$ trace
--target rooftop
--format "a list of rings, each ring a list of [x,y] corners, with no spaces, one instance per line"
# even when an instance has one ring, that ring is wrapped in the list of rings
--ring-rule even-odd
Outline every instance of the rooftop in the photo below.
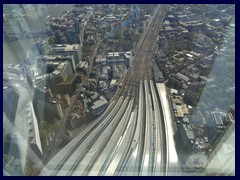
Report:
[[[91,109],[94,110],[106,104],[107,104],[107,100],[102,96],[100,96],[100,100],[94,102],[93,105],[92,107],[91,105]]]
[[[213,116],[215,121],[218,125],[222,125],[223,123],[222,117],[222,113],[220,112],[213,112]]]
[[[195,139],[194,134],[192,130],[192,129],[191,125],[189,125],[183,124],[183,127],[185,131],[188,138],[189,139]]]
[[[73,45],[67,44],[56,44],[56,45],[51,47],[51,50],[58,51],[76,51],[78,49],[79,45],[80,44],[71,44]]]
[[[64,84],[68,84],[69,83],[74,79],[74,75],[67,75],[67,76],[63,82]]]
[[[189,80],[189,78],[181,73],[177,73],[176,76],[182,80],[188,82]]]

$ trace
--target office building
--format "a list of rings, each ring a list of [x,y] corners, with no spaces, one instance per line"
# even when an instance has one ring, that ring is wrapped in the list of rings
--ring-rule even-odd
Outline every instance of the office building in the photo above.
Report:
[[[47,54],[54,55],[71,55],[69,56],[73,55],[74,56],[75,66],[79,65],[78,64],[82,59],[82,46],[78,44],[71,44],[73,45],[67,44],[57,44],[53,46],[52,46]]]

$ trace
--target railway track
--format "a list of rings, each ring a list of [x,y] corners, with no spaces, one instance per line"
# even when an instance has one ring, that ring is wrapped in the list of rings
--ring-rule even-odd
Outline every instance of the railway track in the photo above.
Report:
[[[156,46],[156,42],[158,35],[159,29],[166,11],[165,5],[161,5],[157,9],[153,17],[148,25],[137,46],[137,50],[132,65],[129,69],[122,83],[122,87],[119,88],[106,111],[94,122],[92,126],[80,134],[69,146],[66,153],[61,151],[62,156],[59,161],[55,156],[55,166],[54,161],[50,162],[46,168],[42,171],[40,175],[167,175],[169,167],[169,146],[164,150],[164,145],[169,141],[168,130],[164,129],[170,125],[165,122],[166,114],[161,115],[160,108],[159,99],[156,92],[156,88],[152,80],[151,59]],[[160,96],[160,102],[162,106],[162,99]]]

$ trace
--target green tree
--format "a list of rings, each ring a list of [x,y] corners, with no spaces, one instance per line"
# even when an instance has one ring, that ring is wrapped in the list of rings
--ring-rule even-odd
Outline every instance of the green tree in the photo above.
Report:
[[[76,86],[77,89],[80,88],[80,83],[77,83]]]
[[[56,119],[52,120],[54,121],[48,122],[44,120],[41,120],[39,123],[39,125],[40,137],[43,142],[45,142],[45,138],[47,137],[48,133],[52,133],[56,131],[57,131],[60,126],[60,122]]]
[[[87,54],[85,55],[91,54],[91,52],[92,50],[90,46],[84,46],[83,49],[83,53]]]
[[[54,45],[56,43],[56,39],[54,35],[53,35],[49,37],[48,40],[49,45]]]
[[[119,29],[114,33],[113,38],[113,39],[117,39],[118,40],[122,39],[122,31],[123,30]]]

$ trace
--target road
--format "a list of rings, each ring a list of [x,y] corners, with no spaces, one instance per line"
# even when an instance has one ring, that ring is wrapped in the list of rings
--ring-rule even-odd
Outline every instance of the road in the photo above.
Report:
[[[137,50],[131,66],[122,82],[122,87],[118,89],[109,106],[105,112],[90,126],[82,132],[72,141],[61,150],[46,166],[39,175],[88,175],[92,176],[99,175],[140,175],[144,176],[149,175],[178,175],[178,158],[176,153],[171,124],[171,117],[169,103],[168,104],[166,89],[164,84],[157,84],[152,81],[152,75],[151,60],[155,49],[160,26],[167,11],[167,5],[159,5],[144,32],[137,46]]]
[[[66,108],[64,115],[65,116],[61,118],[62,123],[60,128],[58,130],[55,137],[54,138],[58,141],[55,141],[51,143],[47,153],[45,153],[44,161],[46,161],[47,162],[56,152],[52,150],[57,148],[56,147],[61,143],[61,141],[66,134],[65,132],[66,130],[69,119],[70,116],[73,110],[73,108],[77,100],[77,96],[78,98],[80,94],[80,92],[81,91],[77,90],[75,95],[73,95],[72,100],[68,108]],[[88,75],[90,71],[91,73],[93,63],[93,59],[95,58],[97,51],[101,43],[101,41],[98,41],[93,53],[93,55],[92,55],[88,71]],[[83,82],[87,81],[86,80],[86,78],[85,78]],[[79,90],[81,87],[80,85]]]

